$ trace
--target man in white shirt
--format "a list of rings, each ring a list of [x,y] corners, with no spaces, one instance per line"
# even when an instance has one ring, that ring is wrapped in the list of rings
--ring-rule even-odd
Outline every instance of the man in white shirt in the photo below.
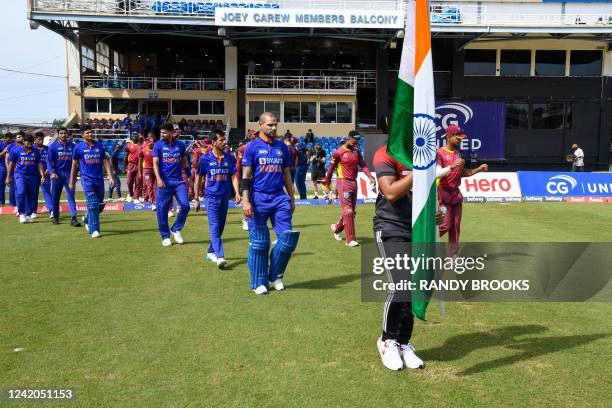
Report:
[[[572,171],[576,171],[580,172],[584,171],[584,154],[583,150],[576,144],[572,145],[574,160],[573,158]]]

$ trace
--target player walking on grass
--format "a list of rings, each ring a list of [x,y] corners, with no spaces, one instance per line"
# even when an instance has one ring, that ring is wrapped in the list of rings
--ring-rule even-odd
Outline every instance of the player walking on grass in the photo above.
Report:
[[[226,221],[230,188],[234,189],[237,204],[241,202],[239,191],[238,181],[236,175],[236,167],[233,155],[225,152],[226,140],[224,132],[217,129],[211,139],[212,143],[212,151],[200,156],[195,181],[195,191],[199,191],[203,177],[205,181],[205,205],[207,210],[210,239],[210,244],[205,259],[215,263],[219,268],[223,268],[226,264],[224,257],[224,250],[221,239]],[[194,207],[197,212],[200,208],[200,201],[197,196],[194,200]]]
[[[37,203],[37,192],[40,184],[45,182],[45,175],[39,151],[33,146],[34,138],[32,135],[25,135],[23,146],[17,146],[12,149],[9,158],[8,174],[6,184],[11,185],[15,184],[16,198],[20,223],[29,223],[33,222],[32,215],[36,211]]]
[[[7,171],[8,165],[7,165],[9,154],[8,155],[9,148],[12,142],[12,136],[10,133],[6,133],[3,140],[0,140],[0,206],[5,206],[5,195],[6,187]]]
[[[346,240],[346,245],[350,247],[358,246],[359,244],[356,240],[355,221],[357,193],[357,178],[360,165],[373,186],[374,180],[358,148],[358,143],[361,137],[357,131],[349,132],[347,143],[333,152],[326,176],[325,187],[326,194],[330,194],[331,186],[331,180],[334,169],[337,169],[337,182],[336,187],[341,207],[342,215],[337,223],[330,226],[336,240],[341,240],[340,233],[345,230]]]
[[[34,147],[39,151],[41,158],[41,162],[45,175],[45,181],[40,183],[39,187],[36,192],[36,204],[38,204],[39,191],[42,191],[44,200],[48,210],[50,214],[50,218],[53,218],[52,214],[53,212],[53,203],[51,191],[51,183],[49,178],[49,174],[47,166],[49,148],[43,144],[45,136],[43,132],[37,132],[34,137],[35,137],[35,143]],[[37,211],[35,210],[33,217],[36,215]]]
[[[458,251],[458,247],[462,214],[462,207],[463,197],[459,189],[462,177],[469,177],[480,172],[484,172],[488,171],[488,164],[483,164],[475,169],[465,169],[461,153],[459,149],[461,142],[468,137],[458,125],[449,125],[446,131],[442,138],[446,138],[446,145],[438,149],[436,156],[437,164],[437,173],[440,177],[438,188],[438,196],[439,206],[447,208],[443,223],[440,227],[440,237],[449,232],[449,255],[455,255]]]
[[[60,206],[60,199],[63,188],[65,189],[71,218],[71,225],[77,227],[81,226],[77,219],[77,210],[74,190],[70,190],[70,175],[72,164],[72,157],[75,146],[73,142],[69,141],[69,136],[67,128],[59,128],[57,140],[52,143],[49,147],[47,162],[47,169],[50,175],[51,185],[51,191],[53,206],[52,223],[56,225],[59,224]]]
[[[82,133],[83,141],[79,142],[73,150],[69,189],[75,190],[77,171],[80,171],[82,188],[85,195],[87,208],[87,213],[83,220],[86,229],[93,239],[100,236],[100,222],[99,215],[103,212],[105,205],[104,199],[105,191],[103,169],[106,170],[109,186],[113,186],[114,182],[112,169],[105,150],[101,143],[94,140],[91,125],[85,125],[82,129]]]
[[[237,154],[236,165],[237,170],[236,172],[239,184],[241,183],[242,177],[242,161],[244,154],[244,152],[248,144],[257,138],[257,134],[253,131],[254,132],[249,131],[248,138],[249,141],[239,146]],[[242,222],[242,229],[248,232],[248,223],[245,217],[243,217]]]
[[[188,186],[183,179],[182,170],[188,167],[185,145],[180,141],[174,139],[174,129],[172,124],[165,124],[161,131],[161,140],[155,143],[153,150],[153,167],[157,183],[156,200],[158,226],[162,240],[162,246],[168,246],[172,244],[170,237],[171,232],[176,243],[181,245],[184,241],[181,232],[185,224],[190,209],[188,197]],[[176,197],[180,210],[171,229],[168,224],[168,212],[172,197]]]
[[[139,178],[140,170],[139,166],[140,152],[141,146],[137,143],[138,139],[137,133],[135,133],[125,147],[124,169],[127,176],[128,196],[126,200],[128,202],[140,203],[139,199],[141,195],[141,184]]]
[[[260,130],[257,138],[246,146],[242,161],[243,175],[240,187],[243,201],[243,212],[249,227],[249,247],[247,262],[251,275],[251,289],[257,294],[267,294],[270,281],[276,290],[284,290],[284,285],[282,279],[289,260],[297,245],[300,232],[292,230],[292,215],[295,209],[294,191],[289,168],[291,164],[288,149],[282,141],[277,140],[277,118],[274,113],[266,112],[260,115],[259,120]],[[270,236],[267,224],[269,218],[277,237],[276,243],[270,252]]]
[[[376,202],[374,221],[374,236],[380,256],[386,258],[394,258],[398,255],[408,254],[412,239],[412,206],[411,191],[413,184],[413,173],[406,167],[387,154],[387,149],[384,145],[376,151],[373,160],[374,168],[378,182],[379,191]],[[410,368],[424,368],[424,363],[415,353],[410,341],[413,329],[414,317],[411,310],[410,295],[408,291],[390,291],[384,306],[382,329],[382,334],[376,343],[384,366],[392,370],[400,370],[405,367]],[[395,270],[386,270],[389,283],[404,280],[410,280],[409,272],[399,272]],[[442,213],[437,213],[436,224],[442,223]]]
[[[146,143],[140,148],[140,154],[139,169],[142,169],[143,189],[144,191],[143,196],[144,202],[152,203],[152,210],[156,211],[155,202],[156,198],[155,194],[156,186],[156,179],[153,167],[153,150],[155,142],[154,136],[150,134],[147,139]]]

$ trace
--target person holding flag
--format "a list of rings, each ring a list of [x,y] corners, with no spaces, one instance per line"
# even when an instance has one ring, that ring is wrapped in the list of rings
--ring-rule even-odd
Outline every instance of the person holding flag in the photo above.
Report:
[[[100,222],[99,215],[104,210],[105,204],[104,200],[105,190],[103,172],[105,168],[109,184],[112,188],[114,181],[110,161],[108,160],[106,152],[103,146],[99,141],[95,141],[93,137],[93,131],[90,125],[83,125],[82,132],[83,141],[79,142],[73,150],[69,189],[73,191],[75,190],[77,172],[80,171],[82,188],[85,195],[87,208],[87,213],[83,220],[87,231],[93,239],[100,237]]]
[[[199,189],[202,184],[202,178],[205,178],[204,188],[205,204],[207,210],[210,239],[210,244],[206,255],[206,259],[216,264],[221,270],[226,264],[224,257],[224,251],[221,239],[226,222],[229,192],[232,187],[235,193],[235,198],[237,205],[241,201],[236,171],[235,159],[231,153],[225,152],[226,138],[223,130],[216,130],[211,138],[212,150],[200,156],[195,179],[195,191],[200,191]],[[196,196],[193,201],[195,210],[200,211],[200,198]]]
[[[436,242],[437,233],[436,222],[441,222],[441,214],[437,214],[437,206],[435,180],[436,172],[436,151],[435,112],[428,1],[424,0],[409,0],[407,6],[405,33],[389,137],[387,145],[376,152],[374,160],[379,186],[374,227],[376,242],[381,257],[391,257],[399,249],[410,250],[406,246],[409,242],[413,252],[428,252],[427,244]],[[417,357],[412,346],[409,342],[412,332],[414,316],[424,320],[430,294],[415,290],[407,298],[405,292],[388,294],[383,313],[383,332],[376,344],[384,366],[392,370],[400,370],[404,367],[415,368],[425,367],[423,361]],[[418,289],[420,280],[431,279],[431,271],[417,269],[411,278]],[[399,278],[387,270],[388,279],[392,282]]]
[[[464,160],[459,149],[462,141],[468,137],[463,130],[456,125],[449,125],[442,137],[446,139],[446,145],[438,149],[436,154],[437,170],[437,174],[440,179],[437,191],[438,193],[438,199],[440,207],[446,209],[444,221],[440,227],[439,232],[441,237],[448,232],[449,234],[449,257],[458,253],[459,245],[460,226],[462,215],[462,207],[463,197],[459,188],[462,177],[469,177],[480,172],[484,172],[488,171],[488,164],[483,164],[475,169],[464,169]]]
[[[47,162],[47,169],[50,175],[52,200],[53,204],[52,223],[56,225],[59,224],[60,206],[60,199],[63,188],[65,189],[71,218],[71,226],[78,227],[82,226],[77,219],[77,208],[75,198],[75,192],[69,188],[70,180],[70,173],[72,165],[72,156],[75,145],[69,138],[69,134],[67,128],[60,128],[58,132],[58,137],[49,147]]]

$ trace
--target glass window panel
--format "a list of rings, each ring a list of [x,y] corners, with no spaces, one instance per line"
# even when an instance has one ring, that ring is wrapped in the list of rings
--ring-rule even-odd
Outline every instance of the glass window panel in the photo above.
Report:
[[[291,123],[300,123],[300,102],[284,102],[284,122]]]
[[[198,115],[198,100],[172,100],[172,115]]]
[[[336,102],[320,102],[320,123],[336,123]]]
[[[84,109],[86,113],[97,113],[97,99],[93,98],[85,98],[84,101]]]
[[[500,67],[502,76],[530,76],[531,54],[531,50],[501,50],[501,54]]]
[[[112,112],[110,113],[117,114],[134,114],[138,113],[138,99],[112,99]]]
[[[576,51],[572,50],[570,56],[570,76],[601,76],[602,72],[602,51],[581,51],[583,50]]]
[[[216,101],[212,101],[212,114],[217,115],[224,115],[225,113],[225,102],[221,100],[214,100]]]
[[[566,51],[548,50],[537,50],[536,53],[535,76],[565,76]]]
[[[98,113],[110,113],[110,99],[97,99],[98,111]]]
[[[250,101],[249,104],[249,122],[258,122],[259,118],[259,117],[265,110],[264,102],[262,101]]]
[[[532,104],[532,129],[563,129],[564,111],[564,103],[549,103],[547,104]]]
[[[465,50],[464,69],[464,75],[496,75],[496,50],[473,50]]]
[[[301,102],[301,122],[304,123],[316,123],[316,102]]]
[[[507,103],[506,106],[506,129],[528,129],[529,104],[524,103]]]
[[[204,100],[199,102],[200,109],[199,111],[200,115],[212,115],[213,110],[212,101],[208,100]]]
[[[351,123],[352,121],[352,103],[341,102],[337,102],[337,123]]]
[[[280,121],[281,116],[280,115],[280,101],[266,101],[265,104],[265,111],[269,112],[274,113],[279,121]]]

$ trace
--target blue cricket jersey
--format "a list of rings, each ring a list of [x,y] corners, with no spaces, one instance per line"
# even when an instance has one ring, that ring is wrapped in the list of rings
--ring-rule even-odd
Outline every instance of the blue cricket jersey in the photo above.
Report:
[[[202,155],[199,159],[198,168],[197,172],[199,176],[206,176],[206,181],[205,196],[227,196],[231,188],[231,176],[236,173],[235,159],[230,153],[224,153],[223,157],[218,158],[212,151]]]
[[[75,146],[74,142],[68,141],[65,146],[59,140],[55,140],[49,147],[47,161],[47,168],[50,174],[61,173],[66,174],[70,174],[72,163],[72,157]]]
[[[261,136],[249,143],[245,149],[242,161],[242,167],[247,166],[252,167],[252,174],[251,191],[272,194],[282,192],[285,186],[283,173],[285,168],[291,166],[290,155],[286,145],[281,140],[265,141]]]
[[[18,146],[11,149],[10,156],[10,161],[15,163],[14,174],[17,174],[25,176],[34,176],[39,175],[38,168],[38,164],[41,163],[41,157],[39,151],[33,147],[28,151],[24,146]]]
[[[45,171],[47,170],[48,151],[48,147],[43,145],[41,148],[36,145],[33,147],[38,150],[40,154],[41,162]]]
[[[96,141],[91,147],[84,141],[80,141],[74,148],[72,158],[79,161],[79,168],[82,179],[87,182],[104,182],[103,169],[103,162],[106,158],[106,153],[101,143]]]
[[[159,158],[159,172],[162,179],[176,181],[182,181],[182,160],[186,155],[186,147],[180,140],[173,140],[172,145],[163,140],[160,141],[156,142],[154,146],[152,155]]]
[[[1,157],[0,160],[0,169],[6,169],[6,156],[8,156],[9,155],[8,150],[6,155]],[[2,141],[0,141],[0,153],[3,152],[6,147],[6,144]]]

